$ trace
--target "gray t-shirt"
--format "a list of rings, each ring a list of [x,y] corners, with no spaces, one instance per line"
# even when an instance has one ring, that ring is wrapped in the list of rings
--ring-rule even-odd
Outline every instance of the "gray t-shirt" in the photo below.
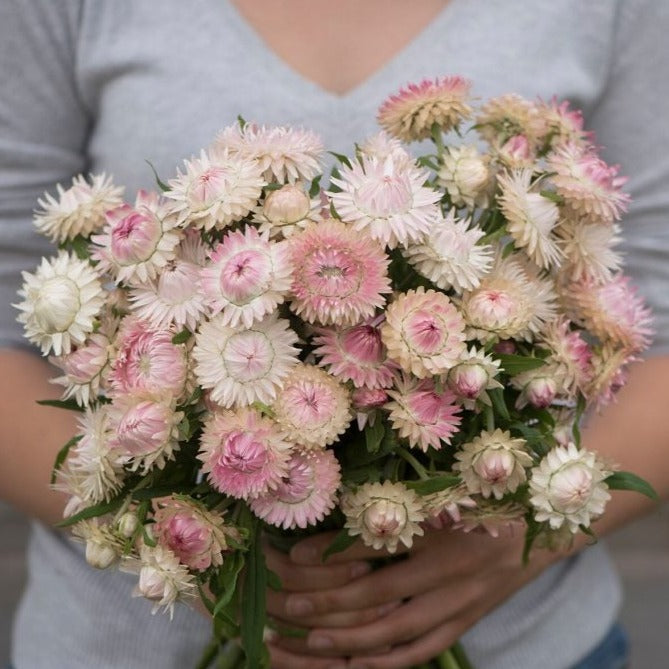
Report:
[[[461,74],[473,80],[476,94],[483,98],[514,91],[532,98],[566,97],[583,110],[608,160],[620,163],[634,201],[625,224],[627,268],[656,312],[656,354],[669,351],[669,297],[666,255],[669,248],[669,136],[664,125],[669,98],[669,52],[663,44],[669,29],[669,2],[657,0],[451,0],[433,23],[379,71],[346,95],[336,96],[309,82],[276,57],[227,0],[161,0],[3,0],[0,11],[0,346],[24,346],[12,308],[22,269],[35,267],[40,255],[53,250],[31,230],[31,213],[41,192],[83,170],[106,171],[132,195],[137,188],[153,186],[153,176],[143,160],[150,160],[165,178],[173,174],[177,163],[211,142],[216,132],[239,116],[263,123],[303,125],[320,132],[330,150],[349,152],[352,143],[375,132],[374,115],[383,98],[407,82],[445,74]],[[15,623],[13,657],[16,669],[106,668],[180,669],[190,666],[209,636],[209,624],[197,614],[182,607],[174,618],[150,615],[148,602],[129,598],[134,578],[115,572],[97,572],[85,565],[80,548],[61,536],[36,525],[29,551],[30,579]],[[618,613],[620,586],[600,545],[552,568],[472,628],[462,639],[477,669],[566,669],[599,642]]]

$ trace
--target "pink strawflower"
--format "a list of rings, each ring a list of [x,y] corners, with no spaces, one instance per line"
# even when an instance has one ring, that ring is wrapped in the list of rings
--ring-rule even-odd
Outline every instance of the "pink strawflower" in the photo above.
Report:
[[[193,500],[188,500],[175,496],[153,500],[153,513],[154,523],[151,528],[158,542],[170,550],[178,557],[180,562],[195,571],[202,571],[212,567],[219,567],[223,562],[223,554],[228,548],[226,535],[232,529],[225,527],[222,514],[210,511]]]
[[[503,385],[495,378],[500,371],[500,361],[493,359],[492,355],[487,355],[484,350],[478,350],[473,346],[462,354],[457,364],[449,370],[447,379],[449,387],[458,397],[459,402],[467,409],[475,409],[477,400],[491,407],[491,399],[486,391],[501,387]]]
[[[437,124],[442,131],[446,132],[459,125],[461,121],[470,117],[472,110],[469,104],[471,83],[460,76],[450,76],[433,80],[425,79],[416,84],[411,83],[383,103],[379,110],[377,118],[380,125],[393,136],[408,142],[430,138],[433,124]]]
[[[348,328],[319,328],[313,340],[315,347],[314,352],[320,359],[319,365],[324,367],[333,375],[344,381],[351,381],[356,388],[389,388],[393,383],[394,372],[398,368],[393,362],[387,359],[386,351],[381,338],[381,331],[376,319]]]
[[[47,193],[37,202],[42,209],[34,213],[34,223],[38,231],[54,242],[60,242],[80,236],[87,237],[101,228],[105,221],[105,212],[122,204],[121,196],[123,189],[113,185],[111,178],[103,173],[99,175],[90,174],[87,181],[82,174],[73,178],[71,187],[65,191],[59,183],[57,187],[57,199]]]
[[[277,422],[288,438],[306,448],[320,449],[339,440],[340,435],[346,430],[351,421],[350,403],[348,390],[333,377],[323,370],[310,365],[299,364],[292,368],[284,380],[281,392],[272,406]]]
[[[106,225],[102,232],[91,237],[93,243],[92,258],[99,261],[98,271],[111,274],[117,283],[141,284],[156,278],[159,274],[175,256],[181,233],[173,228],[177,222],[170,214],[169,204],[155,193],[139,190],[134,207],[124,204],[106,212]]]
[[[466,219],[457,219],[455,210],[451,210],[445,218],[440,215],[430,231],[420,243],[410,245],[403,254],[418,273],[427,278],[439,288],[446,291],[452,288],[458,293],[478,287],[482,279],[489,271],[493,263],[493,251],[490,245],[478,243],[485,235],[484,231]]]
[[[246,123],[242,128],[238,124],[225,128],[218,136],[212,150],[214,156],[224,151],[246,162],[257,162],[267,182],[294,183],[301,180],[310,181],[321,172],[321,162],[324,150],[321,138],[311,130],[281,126],[259,126],[254,123]]]
[[[538,368],[522,372],[512,377],[511,385],[521,391],[515,403],[516,409],[522,409],[529,404],[536,408],[548,408],[559,396],[562,400],[566,398],[574,399],[575,392],[568,386],[564,368],[553,361],[549,358],[544,365]]]
[[[109,369],[111,347],[109,339],[103,334],[98,332],[91,335],[84,345],[67,355],[55,358],[50,358],[50,362],[62,370],[63,376],[51,379],[51,383],[62,385],[66,388],[62,399],[74,398],[79,406],[86,406],[99,395],[105,372]]]
[[[591,143],[593,139],[593,133],[583,130],[584,122],[582,112],[578,110],[569,109],[570,102],[566,101],[559,102],[554,96],[549,102],[539,101],[536,107],[539,115],[545,127],[544,132],[544,140],[549,142],[550,146],[554,148],[568,143],[585,146]]]
[[[548,170],[553,173],[550,178],[558,193],[564,200],[564,205],[568,210],[592,223],[610,224],[620,219],[621,214],[626,210],[630,200],[630,196],[620,190],[628,178],[618,176],[619,166],[609,166],[589,147],[583,147],[572,143],[563,145],[548,157]]]
[[[530,340],[540,332],[547,322],[555,317],[557,298],[553,283],[550,279],[540,277],[535,270],[516,255],[512,254],[506,258],[498,257],[491,271],[482,280],[478,288],[463,295],[461,306],[463,317],[471,329],[471,335],[485,342],[497,337],[507,339],[518,338]]]
[[[423,497],[424,508],[428,516],[426,521],[433,529],[443,529],[448,528],[461,521],[461,509],[472,509],[477,506],[476,502],[470,495],[465,485],[460,483],[456,485]]]
[[[225,235],[221,243],[216,245],[210,255],[209,263],[201,270],[199,286],[213,314],[221,313],[221,323],[234,328],[240,326],[248,328],[254,323],[275,310],[278,304],[282,303],[291,285],[291,268],[287,245],[269,242],[267,234],[262,235],[253,227],[247,226],[242,230],[236,230]]]
[[[496,145],[510,137],[523,135],[532,147],[538,145],[545,128],[544,123],[536,104],[516,94],[507,94],[498,97],[492,98],[482,105],[476,119],[478,133],[491,144]]]
[[[497,161],[507,168],[517,170],[530,169],[534,167],[537,157],[534,148],[527,136],[521,134],[517,134],[504,141],[504,134],[500,139],[503,143],[499,146],[495,146],[492,150]]]
[[[390,412],[389,419],[393,427],[401,437],[408,440],[410,446],[426,452],[430,447],[439,450],[445,444],[450,444],[452,436],[457,433],[461,420],[458,415],[462,409],[455,403],[455,395],[449,390],[437,391],[433,379],[418,380],[405,377],[397,381],[394,389],[388,390],[388,395],[393,400],[384,407]]]
[[[418,495],[400,482],[386,481],[382,483],[369,483],[361,485],[354,491],[347,491],[342,495],[341,507],[346,517],[345,526],[352,536],[360,536],[364,544],[377,550],[384,549],[391,553],[395,553],[400,542],[409,549],[413,545],[414,535],[422,536],[424,532],[420,524],[425,518],[422,501]]]
[[[266,522],[284,529],[305,528],[310,525],[314,525],[322,520],[334,509],[341,480],[339,463],[330,449],[323,449],[309,452],[294,451],[288,463],[287,470],[273,491],[250,500],[250,507],[254,514]]]
[[[377,410],[388,402],[389,398],[388,393],[383,388],[370,388],[362,387],[354,390],[351,395],[351,401],[355,414],[356,423],[359,431],[363,431],[367,424],[374,425],[377,417]]]
[[[574,320],[584,326],[603,341],[611,341],[625,347],[631,352],[637,353],[645,349],[649,344],[653,331],[651,327],[652,317],[650,311],[629,281],[629,277],[619,274],[608,282],[601,285],[587,280],[571,284],[565,289],[565,297],[573,312]]]
[[[525,505],[514,502],[501,503],[496,500],[478,500],[473,508],[466,508],[462,510],[460,520],[454,524],[453,529],[458,529],[468,533],[473,531],[480,532],[485,532],[494,538],[504,535],[509,537],[516,536],[518,532],[525,530],[526,524],[524,519],[527,509]]]
[[[614,402],[616,394],[628,381],[628,368],[631,363],[639,361],[637,357],[633,355],[624,347],[616,347],[608,343],[594,352],[591,361],[591,369],[590,382],[585,391],[586,398],[599,410]]]
[[[236,498],[250,499],[274,489],[288,473],[288,462],[292,445],[287,441],[275,422],[262,416],[258,411],[247,407],[233,411],[225,411],[212,414],[205,422],[200,442],[202,447],[197,456],[203,464],[202,469],[213,489]]]
[[[220,151],[210,155],[202,151],[200,157],[185,162],[185,171],[169,182],[170,189],[164,195],[174,201],[173,211],[177,214],[179,225],[206,230],[221,229],[245,217],[255,207],[266,181],[262,178],[262,168],[256,161],[224,151]]]
[[[161,396],[181,397],[187,389],[188,375],[188,360],[185,346],[172,344],[173,331],[165,329],[153,329],[147,322],[131,317],[126,317],[122,323],[115,342],[116,355],[112,363],[109,379],[113,395],[144,393]]]
[[[174,453],[179,447],[179,426],[184,414],[175,410],[176,403],[173,398],[146,399],[142,396],[130,395],[123,395],[114,399],[109,409],[110,426],[113,432],[110,442],[110,446],[119,461],[134,471],[139,470],[145,475],[152,467],[163,468],[166,462],[174,458]]]
[[[220,314],[202,325],[196,337],[192,353],[195,364],[194,372],[202,389],[210,389],[210,400],[227,408],[235,406],[247,406],[257,401],[266,404],[273,402],[291,368],[298,362],[297,335],[290,327],[289,322],[272,314],[248,329],[234,329],[225,324]]]
[[[544,331],[540,345],[546,345],[551,352],[550,362],[558,367],[563,378],[563,383],[569,393],[574,393],[578,390],[583,390],[590,381],[591,371],[590,365],[592,354],[590,346],[582,336],[580,330],[571,330],[569,321],[564,317],[550,323]]]
[[[303,232],[292,236],[289,241],[291,262],[294,267],[291,308],[298,316],[311,323],[342,326],[354,325],[374,315],[376,309],[383,306],[385,301],[383,294],[390,292],[390,282],[387,275],[389,259],[376,242],[364,233],[357,233],[339,221],[330,219],[320,224],[310,226]]]
[[[384,131],[380,131],[363,142],[359,146],[359,151],[366,156],[375,158],[381,162],[385,161],[388,157],[392,157],[394,162],[404,163],[408,164],[414,162],[414,158],[407,152],[401,141],[391,136]]]
[[[363,155],[350,166],[343,165],[340,170],[340,177],[330,179],[341,190],[328,193],[339,217],[358,231],[366,231],[374,239],[391,249],[420,241],[430,229],[439,216],[438,202],[440,195],[437,191],[424,185],[429,177],[428,172],[415,164],[396,159],[392,155],[383,160]]]
[[[432,290],[426,290],[422,287],[399,295],[389,306],[386,311],[386,321],[382,327],[382,339],[387,348],[389,357],[399,364],[401,368],[419,378],[442,374],[454,366],[465,349],[465,324],[459,312],[446,295]]]
[[[156,279],[141,286],[131,289],[129,293],[129,307],[137,317],[150,323],[154,328],[161,329],[173,325],[180,330],[185,327],[192,331],[196,329],[206,309],[206,301],[199,289],[198,282],[201,269],[205,261],[206,248],[200,240],[199,235],[195,230],[188,230],[177,250],[177,257],[166,265]]]
[[[598,283],[607,282],[622,268],[622,256],[612,248],[621,243],[620,228],[617,224],[603,225],[596,223],[588,223],[583,220],[569,217],[562,219],[556,231],[565,260],[561,269],[561,273],[566,276],[568,281],[592,280]]]

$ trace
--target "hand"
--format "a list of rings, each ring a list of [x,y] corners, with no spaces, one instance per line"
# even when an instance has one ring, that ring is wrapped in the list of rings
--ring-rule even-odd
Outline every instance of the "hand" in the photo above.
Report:
[[[494,538],[484,534],[447,530],[430,530],[415,543],[407,558],[351,579],[351,565],[379,557],[379,552],[358,543],[343,553],[333,555],[324,566],[321,561],[322,552],[332,540],[332,534],[319,535],[297,544],[281,568],[292,580],[283,584],[286,591],[273,598],[273,610],[288,623],[310,629],[305,639],[279,638],[271,646],[276,669],[324,669],[337,666],[332,660],[316,659],[326,653],[342,662],[341,668],[397,669],[427,661],[454,643],[469,627],[535,577],[558,557],[546,551],[537,552],[526,567],[521,564],[523,533],[519,531],[515,536]],[[314,568],[327,580],[320,582]]]

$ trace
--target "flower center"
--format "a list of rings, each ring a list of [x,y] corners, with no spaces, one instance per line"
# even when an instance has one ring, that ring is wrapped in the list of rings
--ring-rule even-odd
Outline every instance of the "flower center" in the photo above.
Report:
[[[75,320],[81,304],[79,289],[76,283],[67,277],[54,277],[44,281],[34,302],[34,315],[40,328],[46,333],[51,334],[58,332],[65,332]]]
[[[221,353],[221,357],[226,369],[232,378],[241,383],[248,383],[265,377],[271,370],[275,355],[274,348],[265,334],[259,331],[249,330],[233,334],[228,340]]]
[[[224,450],[219,460],[219,465],[227,469],[233,469],[246,474],[256,473],[262,470],[267,463],[267,450],[262,442],[258,441],[253,434],[245,433],[238,431],[233,431],[227,436],[224,446]]]

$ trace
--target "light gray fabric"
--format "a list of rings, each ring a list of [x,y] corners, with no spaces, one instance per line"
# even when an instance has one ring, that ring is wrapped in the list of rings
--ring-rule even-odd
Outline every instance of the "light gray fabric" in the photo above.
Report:
[[[0,345],[18,346],[23,342],[10,305],[20,281],[19,269],[33,267],[48,245],[33,234],[30,217],[38,195],[83,169],[109,172],[130,191],[153,185],[152,173],[143,161],[148,158],[165,178],[173,174],[176,164],[209,143],[218,129],[241,116],[264,123],[302,124],[321,133],[328,148],[345,153],[353,141],[375,132],[374,117],[379,103],[402,84],[425,77],[457,72],[474,80],[476,93],[483,98],[511,91],[534,96],[568,98],[583,110],[609,160],[621,163],[634,201],[626,223],[627,267],[656,311],[658,338],[653,352],[669,352],[669,297],[666,255],[669,245],[669,139],[664,118],[669,100],[669,52],[663,42],[669,31],[669,5],[663,0],[610,0],[586,3],[581,0],[452,0],[439,17],[390,63],[346,96],[334,96],[301,77],[274,56],[226,0],[106,0],[3,0],[0,11]],[[124,573],[97,573],[84,564],[80,549],[58,535],[36,526],[30,548],[30,580],[15,624],[13,658],[16,669],[99,668],[183,669],[208,637],[208,625],[195,614],[182,609],[171,624],[168,617],[148,615],[147,602],[129,599],[133,579]],[[620,587],[601,546],[549,570],[468,632],[463,641],[478,669],[566,669],[598,642],[618,613]]]

